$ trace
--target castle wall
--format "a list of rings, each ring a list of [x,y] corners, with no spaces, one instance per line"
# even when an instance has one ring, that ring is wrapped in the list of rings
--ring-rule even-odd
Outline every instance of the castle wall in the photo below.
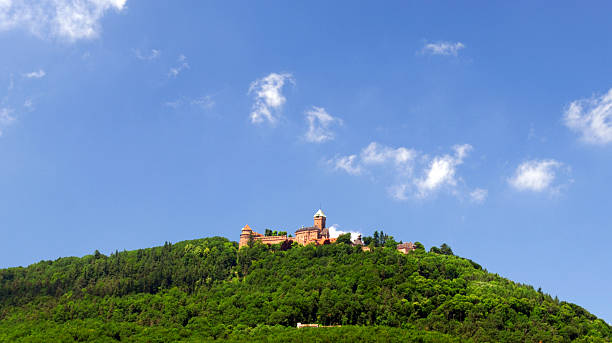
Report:
[[[320,232],[318,229],[313,228],[308,230],[303,230],[295,232],[295,237],[288,237],[287,235],[279,236],[265,236],[259,233],[252,231],[243,231],[240,236],[239,247],[247,246],[251,236],[255,241],[259,241],[265,244],[276,244],[283,243],[285,240],[294,241],[301,245],[305,245],[313,243],[319,245],[325,244],[326,241],[333,243],[337,239],[333,238],[329,239],[325,237],[321,237]]]
[[[240,237],[239,248],[247,245],[251,237],[256,241],[259,241],[265,244],[276,244],[284,242],[286,240],[293,240],[286,235],[280,236],[265,236],[259,233],[253,231],[247,232],[243,232]]]
[[[261,242],[265,244],[276,244],[281,243],[288,239],[287,235],[282,235],[284,236],[265,236],[260,239]]]
[[[252,231],[248,225],[245,226],[242,231],[240,236],[239,247],[246,246],[251,238],[257,241],[259,241],[265,244],[278,244],[287,240],[296,242],[301,245],[305,245],[313,243],[318,245],[325,244],[329,242],[333,242],[337,239],[329,239],[329,235],[328,231],[325,227],[326,223],[326,217],[320,209],[315,215],[314,220],[314,226],[300,229],[295,232],[295,238],[289,237],[287,235],[279,236],[265,236],[259,233]]]

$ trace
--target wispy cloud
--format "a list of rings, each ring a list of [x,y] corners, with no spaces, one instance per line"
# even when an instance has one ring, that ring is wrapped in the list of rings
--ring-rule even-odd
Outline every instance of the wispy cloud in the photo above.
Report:
[[[46,74],[45,70],[39,69],[40,70],[24,74],[24,77],[29,78],[41,78],[45,76]]]
[[[340,156],[327,161],[336,170],[347,172],[352,175],[367,174],[377,179],[382,179],[388,186],[388,190],[391,197],[398,200],[406,200],[411,198],[420,199],[432,196],[444,189],[455,195],[460,195],[460,186],[462,179],[457,176],[457,170],[472,149],[470,144],[457,145],[453,147],[454,154],[447,154],[430,157],[429,155],[420,153],[413,149],[403,147],[393,148],[372,141],[368,146],[363,149],[359,155]],[[479,190],[480,195],[487,190]],[[481,197],[483,201],[486,196]]]
[[[11,115],[14,111],[13,109],[6,107],[4,108],[0,108],[0,136],[2,136],[4,128],[10,125],[15,121],[15,117]]]
[[[402,201],[410,199],[409,198],[409,194],[411,190],[411,185],[408,183],[398,183],[392,185],[388,188],[389,194],[393,199]]]
[[[367,147],[362,150],[361,155],[361,159],[364,164],[383,164],[389,162],[391,162],[398,166],[405,168],[408,168],[418,153],[414,150],[401,147],[395,149],[379,144],[375,142],[371,142]]]
[[[14,124],[22,113],[34,111],[35,109],[34,99],[37,98],[24,94],[18,90],[16,93],[15,88],[21,91],[21,83],[25,80],[19,79],[15,80],[12,73],[9,79],[9,83],[6,95],[0,99],[0,136],[2,136],[3,132],[10,126]],[[32,78],[41,78],[46,74],[41,70],[30,73],[23,74],[23,77]]]
[[[426,43],[424,47],[419,51],[423,54],[442,55],[447,55],[457,56],[459,51],[465,48],[464,44],[460,42],[439,41],[434,43]]]
[[[336,157],[328,162],[332,164],[334,170],[341,170],[349,174],[353,175],[357,175],[361,173],[361,167],[358,163],[356,155],[351,155],[347,156]]]
[[[29,99],[29,98],[24,101],[23,106],[24,108],[30,111],[34,110],[34,104],[32,100],[32,99]]]
[[[187,60],[186,56],[181,54],[179,56],[177,60],[177,65],[169,69],[168,76],[171,77],[177,77],[183,70],[191,68],[187,62]]]
[[[594,97],[587,99],[582,99],[571,102],[564,114],[564,122],[566,126],[580,134],[583,141],[593,144],[607,144],[612,142],[612,87],[607,93],[599,97]]]
[[[332,116],[323,108],[313,106],[311,109],[305,112],[306,119],[308,123],[308,130],[305,135],[305,139],[309,142],[316,143],[322,143],[334,139],[335,135],[331,128],[334,124],[341,125],[343,123],[341,119]]]
[[[0,31],[19,29],[25,30],[36,36],[44,38],[53,37],[72,42],[83,39],[92,39],[98,37],[101,30],[100,25],[100,20],[109,10],[122,11],[125,7],[126,0],[22,0],[18,1],[6,0],[0,0]]]
[[[150,49],[152,50],[148,53],[143,53],[138,49],[134,49],[133,52],[137,59],[145,61],[148,61],[153,60],[157,58],[161,55],[161,51],[156,49]]]
[[[267,121],[274,126],[277,123],[281,115],[281,110],[286,100],[285,96],[281,93],[286,82],[295,83],[291,74],[287,73],[272,73],[265,77],[252,82],[249,88],[248,94],[254,94],[254,102],[250,116],[252,123],[260,123]]]
[[[511,186],[517,190],[522,191],[542,192],[546,191],[557,192],[559,189],[559,184],[555,183],[557,172],[563,165],[562,163],[552,159],[547,159],[545,160],[532,160],[521,163],[516,169],[514,175],[507,180]]]
[[[177,109],[184,106],[190,106],[197,107],[203,110],[211,110],[215,105],[214,99],[212,95],[206,95],[195,98],[181,97],[173,101],[168,101],[164,103],[165,106],[170,107]]]
[[[202,109],[207,110],[211,109],[215,106],[215,102],[212,97],[213,96],[207,95],[191,100],[191,105],[197,106],[201,108]]]
[[[475,203],[483,203],[486,199],[488,195],[488,191],[486,189],[476,188],[469,194],[470,196],[470,200]]]

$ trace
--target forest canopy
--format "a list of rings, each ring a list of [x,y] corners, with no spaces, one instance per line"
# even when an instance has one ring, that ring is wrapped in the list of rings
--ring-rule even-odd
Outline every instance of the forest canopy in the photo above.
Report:
[[[609,342],[612,337],[610,326],[579,306],[561,301],[530,286],[517,283],[488,272],[475,262],[454,255],[451,248],[445,244],[426,252],[424,246],[406,255],[395,250],[393,238],[382,233],[368,239],[373,249],[367,252],[346,242],[321,246],[289,244],[265,245],[257,243],[239,250],[237,243],[218,237],[164,244],[160,247],[111,253],[109,257],[99,252],[81,258],[71,257],[37,263],[30,266],[0,270],[0,341],[147,341],[156,342],[222,339],[253,341],[321,340],[327,341],[512,342]],[[295,329],[297,322],[343,326],[335,328]]]

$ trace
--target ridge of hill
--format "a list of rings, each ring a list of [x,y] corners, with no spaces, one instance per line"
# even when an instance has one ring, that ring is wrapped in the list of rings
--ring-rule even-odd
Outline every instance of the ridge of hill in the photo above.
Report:
[[[488,272],[475,262],[453,255],[418,250],[405,255],[390,247],[378,247],[369,252],[344,243],[317,246],[255,245],[238,249],[238,244],[220,236],[175,243],[153,248],[119,252],[106,256],[98,252],[81,258],[70,257],[40,262],[29,266],[0,270],[0,342],[86,341],[105,342],[163,342],[174,341],[191,342],[221,339],[240,341],[376,341],[431,342],[611,342],[612,327],[577,305],[561,301],[530,286],[517,283]],[[297,322],[343,326],[335,328],[295,329]]]

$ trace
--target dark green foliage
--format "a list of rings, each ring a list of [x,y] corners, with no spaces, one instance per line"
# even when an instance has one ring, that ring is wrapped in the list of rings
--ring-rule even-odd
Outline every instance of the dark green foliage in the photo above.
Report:
[[[477,263],[447,253],[425,253],[424,248],[405,255],[384,244],[368,253],[346,243],[320,246],[264,245],[258,243],[238,251],[236,243],[216,237],[207,239],[183,242],[150,249],[114,253],[107,257],[99,253],[81,258],[66,258],[38,263],[28,267],[0,270],[0,342],[96,341],[155,342],[197,342],[219,339],[238,341],[304,341],[333,342],[337,341],[470,342],[609,342],[612,337],[611,327],[577,305],[558,301],[530,286],[521,285],[485,271]],[[339,328],[295,329],[296,322],[343,326]]]
[[[394,247],[398,244],[394,239],[394,237],[386,234],[382,231],[379,232],[375,230],[373,236],[367,236],[362,239],[366,246],[381,247],[385,246],[386,247]]]
[[[430,252],[439,254],[448,255],[454,255],[451,248],[445,243],[443,243],[439,248],[434,246],[430,248]]]
[[[38,321],[36,327],[32,328],[31,323],[16,323],[11,328],[11,332],[3,332],[0,325],[0,342],[157,342],[161,343],[172,342],[207,342],[217,340],[237,342],[356,342],[449,343],[472,342],[440,333],[407,328],[397,328],[382,326],[349,326],[329,328],[309,328],[297,329],[293,327],[262,325],[251,327],[243,325],[210,325],[207,321],[195,320],[184,326],[175,326],[165,323],[158,323],[152,326],[139,324],[134,322],[105,322],[93,319],[81,320],[72,320],[69,324],[62,324],[51,321]]]
[[[26,303],[39,296],[51,296],[58,297],[69,292],[78,297],[84,294],[100,296],[112,295],[117,296],[140,292],[155,293],[163,288],[178,287],[187,291],[193,291],[200,285],[228,278],[233,267],[236,263],[237,244],[220,237],[214,237],[203,240],[187,241],[175,244],[166,243],[162,247],[115,253],[108,257],[97,251],[93,254],[81,258],[71,257],[58,259],[54,261],[43,261],[25,268],[12,268],[0,270],[0,303],[5,305]]]
[[[346,233],[346,234],[339,235],[337,238],[336,243],[341,244],[350,244],[352,243],[351,239],[351,235],[350,233]]]
[[[425,252],[425,248],[423,244],[417,241],[415,242],[414,243],[414,244],[416,248],[415,252]]]
[[[270,229],[265,229],[264,237],[265,236],[282,236],[287,235],[287,231],[280,231],[274,230],[274,231]]]
[[[283,251],[289,250],[292,246],[292,241],[286,240],[285,241],[281,243],[280,250]]]

